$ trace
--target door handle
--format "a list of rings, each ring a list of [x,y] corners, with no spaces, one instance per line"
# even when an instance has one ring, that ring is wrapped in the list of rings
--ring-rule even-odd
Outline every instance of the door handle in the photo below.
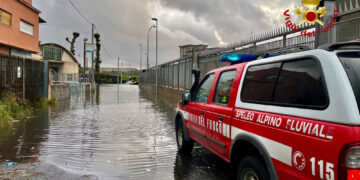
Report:
[[[221,116],[220,116],[217,118],[221,121],[223,121],[223,117]]]
[[[204,112],[201,112],[201,115],[204,115]]]

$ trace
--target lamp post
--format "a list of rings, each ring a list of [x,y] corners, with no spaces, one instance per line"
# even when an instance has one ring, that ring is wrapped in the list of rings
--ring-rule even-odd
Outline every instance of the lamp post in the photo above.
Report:
[[[158,19],[156,18],[152,18],[152,20],[156,22],[156,26],[155,24],[156,30],[156,63],[155,68],[156,66],[155,71],[156,87],[156,97],[157,95],[158,78],[158,66],[157,68],[158,64]]]
[[[86,43],[88,39],[86,38],[83,39],[84,43],[84,58],[83,62],[84,64],[83,63],[84,70],[84,74],[86,74]]]
[[[152,25],[149,29],[147,35],[147,54],[146,52],[147,56],[147,69],[149,69],[149,34],[152,28],[155,28],[155,25]]]
[[[139,44],[140,48],[140,72],[142,69],[142,44],[141,43]]]

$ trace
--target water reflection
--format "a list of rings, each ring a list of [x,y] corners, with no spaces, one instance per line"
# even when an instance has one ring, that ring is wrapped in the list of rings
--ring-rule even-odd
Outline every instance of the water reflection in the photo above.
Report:
[[[0,126],[0,162],[8,161],[21,162],[19,161],[33,162],[37,161],[40,147],[42,142],[46,141],[46,137],[47,131],[49,127],[49,118],[50,114],[48,109],[45,109],[37,113],[37,117],[21,120],[13,120],[12,123],[5,126]]]
[[[174,126],[175,107],[165,99],[155,97],[152,92],[141,89],[137,86],[123,85],[101,85],[96,87],[95,93],[89,92],[80,93],[76,96],[72,96],[69,100],[59,101],[56,107],[39,112],[36,118],[20,121],[8,130],[0,130],[0,152],[3,156],[1,160],[8,159],[15,162],[25,160],[36,161],[39,156],[40,161],[56,165],[70,172],[95,174],[102,179],[201,179],[223,179],[230,178],[230,169],[226,163],[213,154],[201,147],[197,146],[191,156],[184,156],[177,153]]]

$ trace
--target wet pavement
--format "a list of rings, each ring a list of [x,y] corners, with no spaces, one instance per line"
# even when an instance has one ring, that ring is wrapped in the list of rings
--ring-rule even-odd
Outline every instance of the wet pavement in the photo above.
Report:
[[[59,101],[56,107],[46,109],[36,113],[36,117],[25,120],[14,121],[7,127],[0,127],[0,179],[16,169],[24,171],[42,171],[37,168],[31,169],[32,165],[44,169],[48,166],[56,166],[40,173],[45,173],[44,178],[46,180],[46,173],[58,172],[71,175],[62,178],[82,179],[87,178],[92,179],[96,177],[100,179],[232,179],[232,174],[229,165],[212,153],[197,144],[191,155],[181,155],[177,151],[174,127],[175,106],[165,99],[156,98],[152,92],[145,91],[137,86],[125,85],[99,85],[94,94],[79,94],[66,101]],[[7,162],[16,162],[11,168],[3,165]]]

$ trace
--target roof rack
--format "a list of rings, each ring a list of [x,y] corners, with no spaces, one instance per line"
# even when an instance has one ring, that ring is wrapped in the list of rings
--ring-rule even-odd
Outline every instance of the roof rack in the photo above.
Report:
[[[323,45],[318,48],[319,49],[323,49],[328,51],[332,51],[346,47],[349,48],[354,48],[354,46],[359,46],[356,48],[360,48],[360,42],[345,42],[341,43],[336,43]]]
[[[268,58],[270,53],[287,54],[291,52],[288,51],[293,51],[291,53],[295,52],[299,52],[303,51],[312,50],[313,48],[311,46],[307,45],[295,45],[291,46],[283,47],[271,49],[257,53],[259,55],[257,59],[259,59]]]

